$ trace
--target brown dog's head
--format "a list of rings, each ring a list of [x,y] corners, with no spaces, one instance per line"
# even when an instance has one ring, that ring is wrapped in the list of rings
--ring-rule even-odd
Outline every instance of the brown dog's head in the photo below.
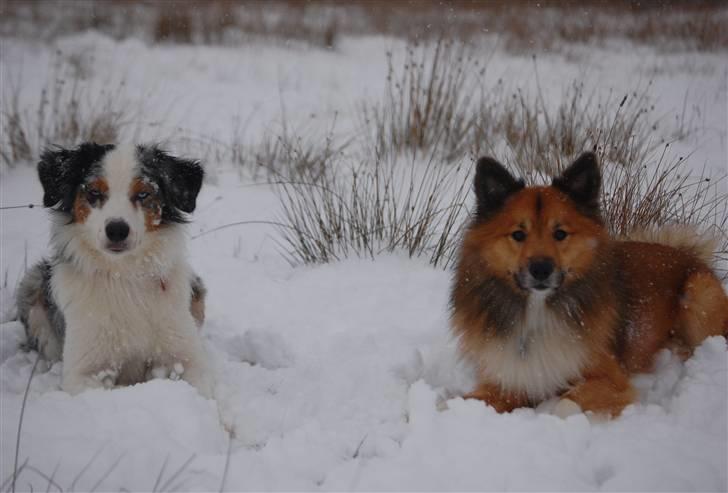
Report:
[[[498,162],[490,158],[482,158],[478,161],[474,183],[477,200],[476,218],[465,240],[465,249],[474,249],[487,266],[489,271],[522,292],[547,295],[582,277],[594,263],[601,245],[608,236],[602,224],[599,206],[601,176],[596,156],[592,153],[584,153],[547,187],[525,187],[523,180],[517,180]]]

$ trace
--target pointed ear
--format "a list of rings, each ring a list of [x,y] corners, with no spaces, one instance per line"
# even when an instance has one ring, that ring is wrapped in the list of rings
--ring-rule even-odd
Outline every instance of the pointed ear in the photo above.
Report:
[[[100,145],[93,143],[84,143],[73,149],[66,149],[59,147],[43,150],[38,165],[38,175],[44,191],[43,205],[61,212],[70,212],[78,188],[82,183],[84,179],[94,166],[100,162],[105,154],[115,146],[111,145]]]
[[[593,215],[599,216],[599,204],[601,180],[601,174],[596,155],[591,152],[585,152],[576,159],[560,176],[553,179],[552,185],[559,190],[571,198],[579,207]]]
[[[508,171],[504,166],[497,161],[489,157],[481,157],[476,164],[476,172],[474,182],[474,187],[477,199],[477,216],[482,219],[486,218],[501,208],[507,198],[525,187],[523,180],[516,180]]]
[[[196,209],[196,199],[201,187],[204,175],[204,171],[199,161],[174,157],[155,146],[150,147],[138,146],[139,158],[145,173],[152,177],[159,186],[166,203],[170,204],[175,210],[167,210],[163,213],[163,217],[171,221],[184,221],[178,210],[189,214]]]
[[[67,194],[67,188],[63,179],[66,164],[69,160],[71,151],[60,148],[56,150],[44,150],[41,155],[37,168],[40,181],[43,188],[43,203],[44,207],[51,207],[55,206],[61,202],[63,197]]]

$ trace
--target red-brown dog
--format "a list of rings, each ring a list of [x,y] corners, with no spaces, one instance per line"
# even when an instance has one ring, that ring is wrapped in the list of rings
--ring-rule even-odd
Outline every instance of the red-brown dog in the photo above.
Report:
[[[721,284],[697,246],[670,246],[653,242],[619,241],[610,237],[601,219],[599,201],[601,176],[595,154],[585,153],[547,187],[526,187],[497,162],[485,157],[478,162],[475,180],[477,212],[465,234],[451,296],[453,329],[459,338],[461,354],[478,368],[479,385],[468,397],[481,399],[501,412],[534,405],[552,397],[562,396],[561,404],[615,416],[636,398],[628,376],[632,373],[649,371],[656,351],[674,345],[690,350],[709,336],[728,333],[728,299]]]

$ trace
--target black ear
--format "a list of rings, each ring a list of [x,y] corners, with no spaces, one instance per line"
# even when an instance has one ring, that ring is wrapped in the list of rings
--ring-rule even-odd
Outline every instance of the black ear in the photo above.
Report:
[[[599,216],[599,203],[601,180],[601,174],[596,155],[591,152],[585,152],[578,157],[560,176],[553,179],[552,185],[571,198],[579,207],[593,215]]]
[[[163,212],[163,220],[179,222],[185,221],[179,212],[192,213],[196,207],[196,199],[201,187],[204,175],[204,171],[199,162],[200,161],[179,158],[175,157],[156,147],[139,146],[138,151],[141,165],[144,173],[153,178],[160,188],[165,204],[171,205],[172,211],[167,206]]]
[[[477,199],[477,216],[482,219],[486,218],[499,209],[504,203],[507,198],[524,187],[524,181],[515,179],[502,164],[492,158],[486,157],[481,157],[476,164],[476,172],[474,182],[474,186]]]
[[[73,149],[66,149],[58,147],[44,150],[41,155],[38,165],[38,175],[44,190],[43,205],[61,212],[71,212],[77,189],[109,150],[113,149],[114,145],[100,145],[93,143],[84,143]]]

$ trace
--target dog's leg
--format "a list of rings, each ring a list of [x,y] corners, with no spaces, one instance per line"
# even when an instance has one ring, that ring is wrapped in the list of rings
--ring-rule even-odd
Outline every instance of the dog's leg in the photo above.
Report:
[[[189,322],[185,337],[177,337],[166,339],[165,348],[165,354],[151,362],[149,377],[161,378],[180,379],[187,382],[194,387],[206,398],[212,398],[214,384],[211,370],[208,363],[207,354],[193,322],[189,316]]]
[[[41,356],[52,363],[60,360],[62,355],[62,344],[53,330],[48,315],[47,311],[41,300],[33,304],[28,313],[26,330],[30,340],[37,340],[37,349]]]
[[[617,417],[626,406],[633,402],[635,397],[635,392],[629,380],[629,376],[612,355],[604,355],[597,359],[596,364],[586,369],[582,374],[583,380],[568,391],[562,395],[562,399],[568,399],[579,405],[582,411],[591,411],[598,414],[605,414]]]
[[[63,343],[62,339],[63,327],[54,327],[54,321],[49,304],[53,303],[52,299],[48,296],[51,266],[47,260],[42,260],[30,268],[26,273],[17,290],[17,303],[18,317],[25,327],[27,339],[24,347],[29,350],[36,349],[40,355],[51,363],[61,360]]]
[[[93,324],[83,324],[84,320],[77,317],[68,317],[66,337],[63,353],[62,389],[73,395],[77,394],[89,388],[112,388],[117,384],[122,368],[121,362],[125,359],[112,353],[114,345],[108,340],[103,337],[105,331]]]
[[[194,275],[191,282],[191,288],[192,292],[190,304],[190,311],[195,321],[198,328],[203,325],[205,317],[205,301],[207,290],[200,276]]]
[[[197,389],[203,397],[210,398],[213,396],[213,379],[209,368],[206,363],[204,355],[197,355],[182,364],[177,364],[173,365],[170,375],[184,380]]]
[[[495,409],[499,413],[509,412],[517,408],[529,406],[529,402],[525,395],[501,390],[500,386],[488,383],[481,383],[474,391],[469,393],[464,396],[465,399],[476,399],[481,400]]]

